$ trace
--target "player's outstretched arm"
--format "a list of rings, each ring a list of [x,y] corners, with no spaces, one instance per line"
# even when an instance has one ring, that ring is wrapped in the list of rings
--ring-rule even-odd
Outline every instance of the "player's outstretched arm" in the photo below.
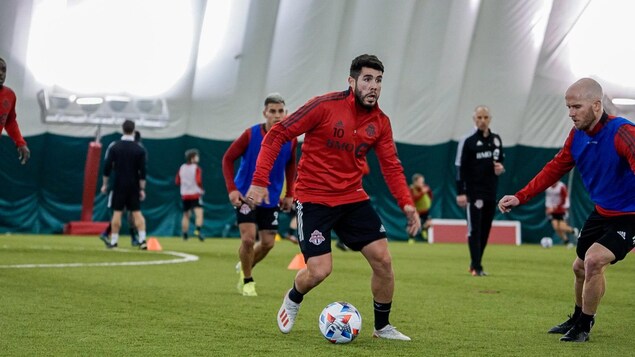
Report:
[[[519,205],[520,203],[519,199],[516,196],[512,195],[507,195],[502,198],[501,199],[498,204],[498,207],[501,213],[506,213],[510,212],[512,208]]]

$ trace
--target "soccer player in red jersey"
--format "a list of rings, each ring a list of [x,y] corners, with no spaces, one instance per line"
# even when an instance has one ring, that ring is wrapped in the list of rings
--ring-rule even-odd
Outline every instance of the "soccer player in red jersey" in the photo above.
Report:
[[[362,178],[368,150],[375,149],[387,185],[409,221],[408,230],[412,235],[420,229],[420,220],[413,203],[393,139],[390,121],[377,104],[382,86],[384,66],[376,56],[364,54],[352,60],[348,81],[349,87],[346,91],[329,93],[312,99],[269,131],[263,140],[251,186],[245,197],[253,206],[278,199],[268,195],[267,187],[271,169],[281,148],[284,144],[300,135],[305,134],[296,182],[295,199],[298,221],[299,245],[308,266],[297,273],[293,287],[285,296],[277,317],[279,329],[284,333],[289,333],[294,323],[304,295],[323,281],[332,272],[331,231],[335,231],[340,240],[353,251],[360,251],[372,269],[371,285],[375,315],[374,337],[401,340],[411,340],[388,322],[394,290],[394,277],[385,229],[362,185]]]
[[[2,58],[0,58],[0,135],[5,128],[9,136],[14,142],[17,147],[18,157],[22,164],[24,164],[30,159],[30,151],[21,133],[17,121],[16,108],[16,95],[12,89],[4,85],[7,72],[7,66],[6,61]]]

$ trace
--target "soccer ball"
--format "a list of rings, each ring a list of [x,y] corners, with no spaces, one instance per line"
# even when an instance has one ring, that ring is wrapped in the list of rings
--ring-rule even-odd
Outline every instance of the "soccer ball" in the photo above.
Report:
[[[323,336],[332,343],[348,343],[355,339],[361,330],[362,322],[361,316],[357,309],[352,304],[345,302],[333,302],[324,308],[319,317],[319,328]]]
[[[543,237],[540,242],[541,246],[544,248],[549,248],[553,246],[553,242],[552,238],[548,237]]]

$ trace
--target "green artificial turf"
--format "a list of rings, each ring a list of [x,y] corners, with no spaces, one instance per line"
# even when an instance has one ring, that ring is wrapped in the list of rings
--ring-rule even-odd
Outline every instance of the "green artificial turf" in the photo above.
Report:
[[[370,269],[360,253],[334,251],[334,270],[330,277],[306,296],[293,330],[287,336],[278,331],[275,318],[284,293],[291,287],[295,271],[286,269],[299,247],[287,241],[279,241],[268,257],[255,267],[254,274],[259,297],[243,297],[236,292],[237,275],[235,268],[239,239],[209,239],[203,243],[193,240],[184,242],[177,238],[160,238],[163,252],[143,252],[129,247],[128,237],[121,237],[118,250],[106,250],[96,237],[5,235],[0,238],[0,356],[290,356],[568,356],[631,355],[635,353],[632,334],[635,323],[635,259],[632,255],[607,270],[607,292],[602,301],[589,342],[578,344],[558,342],[559,336],[545,333],[550,327],[565,320],[573,307],[573,298],[571,265],[576,251],[560,246],[544,249],[537,245],[517,246],[489,245],[483,262],[489,277],[472,277],[468,272],[469,260],[467,246],[458,244],[390,243],[396,280],[391,323],[414,340],[408,342],[372,339],[373,314],[369,283]],[[347,345],[332,345],[323,338],[318,329],[318,315],[327,304],[339,300],[348,301],[357,307],[363,318],[362,331],[356,340]],[[155,264],[181,259],[167,253],[173,251],[198,256],[197,262]],[[128,262],[152,262],[152,265],[104,265]],[[50,267],[31,267],[47,263]],[[66,268],[53,264],[72,264]]]

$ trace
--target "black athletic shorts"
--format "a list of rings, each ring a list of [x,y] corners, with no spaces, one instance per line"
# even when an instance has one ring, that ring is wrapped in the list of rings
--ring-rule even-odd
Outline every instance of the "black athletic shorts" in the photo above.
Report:
[[[548,216],[550,220],[564,221],[565,214],[561,213],[553,213],[549,215]]]
[[[307,203],[302,203],[296,200],[296,206],[298,225],[298,238],[300,247],[305,259],[315,256],[331,253],[331,229],[335,232],[340,241],[354,251],[358,251],[373,241],[386,238],[386,231],[379,217],[371,205],[369,200],[331,207],[319,204]]]
[[[593,243],[598,243],[610,250],[616,256],[615,260],[610,263],[613,264],[625,258],[628,253],[635,247],[635,215],[631,215],[615,217],[602,217],[595,209],[587,219],[580,233],[578,240],[576,252],[578,257],[583,260],[586,252]]]
[[[203,202],[201,197],[197,198],[199,199],[183,199],[182,201],[183,207],[183,211],[186,212],[191,210],[197,207],[202,207]]]
[[[126,209],[130,211],[140,211],[140,192],[139,188],[124,188],[122,189],[115,189],[112,191],[111,202],[111,208],[115,211],[122,211]]]
[[[259,230],[278,230],[279,207],[257,207],[252,210],[245,202],[239,207],[235,207],[236,217],[238,226],[242,223],[255,223]]]

